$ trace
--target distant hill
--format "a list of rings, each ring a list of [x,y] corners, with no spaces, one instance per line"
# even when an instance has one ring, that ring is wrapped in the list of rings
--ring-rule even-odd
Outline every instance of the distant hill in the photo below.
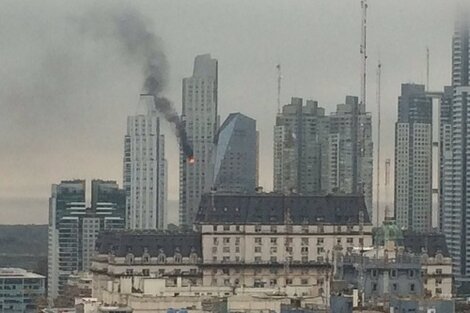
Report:
[[[0,225],[0,267],[19,267],[45,274],[44,271],[47,270],[47,263],[48,229],[48,225]],[[44,261],[46,265],[46,269],[44,269]]]

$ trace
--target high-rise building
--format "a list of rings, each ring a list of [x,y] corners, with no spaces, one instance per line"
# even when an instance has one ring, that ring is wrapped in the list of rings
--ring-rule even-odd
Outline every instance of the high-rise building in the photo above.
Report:
[[[470,86],[469,82],[470,70],[469,62],[470,50],[470,11],[463,6],[458,12],[453,39],[452,68],[452,76],[453,98],[450,113],[450,124],[451,128],[450,139],[450,145],[444,146],[443,159],[443,194],[442,227],[453,262],[454,273],[457,282],[470,282],[470,233],[469,229],[470,221],[470,177],[469,173],[470,165],[470,147],[469,143],[470,127]]]
[[[257,165],[257,152],[258,146],[257,139],[256,120],[253,119],[240,113],[232,113],[226,119],[218,131],[215,141],[216,145],[214,150],[212,163],[214,164],[212,175],[212,186],[214,190],[232,193],[253,193],[258,184]]]
[[[193,163],[188,161],[182,150],[180,156],[180,210],[179,215],[180,225],[184,227],[188,227],[192,225],[199,206],[200,199],[202,193],[210,189],[210,177],[209,173],[213,167],[211,154],[214,148],[214,141],[219,124],[218,107],[218,63],[216,59],[211,58],[209,54],[200,55],[195,58],[193,76],[183,79],[182,118],[187,135],[187,139],[193,149],[194,159]]]
[[[444,155],[451,151],[452,126],[451,121],[451,114],[453,95],[453,88],[450,86],[445,86],[440,102],[440,109],[439,122],[440,126],[439,133],[439,180],[438,185],[439,191],[439,201],[438,224],[439,229],[442,233],[443,229],[444,196],[444,181],[445,177],[444,173],[445,161]]]
[[[127,205],[127,228],[134,229],[165,229],[167,222],[167,166],[164,148],[164,136],[160,131],[160,121],[155,108],[155,95],[141,94],[136,115],[127,117],[127,133],[125,137],[124,154],[123,184],[126,191]]]
[[[329,187],[331,192],[336,193],[345,193],[362,194],[365,196],[365,200],[368,212],[372,221],[372,190],[373,158],[372,126],[370,113],[365,112],[359,102],[357,97],[347,96],[344,104],[339,104],[335,113],[330,115],[329,138],[329,147],[328,151],[329,163]]]
[[[325,110],[317,105],[317,101],[307,100],[304,106],[302,98],[292,98],[291,103],[283,106],[282,112],[277,115],[274,131],[274,191],[284,193],[298,192],[304,194],[312,194],[328,191],[328,143],[329,119],[325,114]]]
[[[74,180],[72,181],[63,181],[59,184],[52,185],[52,192],[49,204],[48,273],[48,298],[51,302],[62,294],[69,275],[75,271],[88,271],[95,248],[95,241],[101,229],[125,229],[125,192],[119,188],[116,182],[112,181],[92,180],[92,207],[86,208],[85,193],[86,188],[84,180]]]
[[[398,226],[402,229],[407,229],[419,232],[429,232],[432,227],[432,99],[426,95],[425,85],[409,84],[402,84],[398,105],[398,118],[395,127],[395,216]]]

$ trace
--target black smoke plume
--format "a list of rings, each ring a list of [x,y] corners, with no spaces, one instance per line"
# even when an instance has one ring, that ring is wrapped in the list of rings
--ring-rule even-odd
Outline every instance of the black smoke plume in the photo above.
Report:
[[[162,46],[161,39],[150,30],[146,20],[140,13],[130,8],[117,10],[106,10],[103,13],[96,10],[91,14],[97,14],[99,18],[91,16],[90,20],[82,24],[85,31],[90,32],[99,38],[114,39],[130,59],[142,65],[145,78],[143,89],[144,93],[153,95],[155,100],[155,107],[157,111],[161,113],[166,120],[175,126],[175,133],[179,140],[181,148],[188,159],[193,157],[193,151],[191,146],[188,141],[186,132],[183,124],[171,101],[161,95],[167,84],[168,78],[168,63]]]

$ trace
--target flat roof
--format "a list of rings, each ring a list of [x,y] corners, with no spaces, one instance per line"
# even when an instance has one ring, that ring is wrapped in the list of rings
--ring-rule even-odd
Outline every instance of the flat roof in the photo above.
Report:
[[[32,272],[28,272],[27,270],[20,268],[0,268],[0,278],[40,278],[45,279],[45,276],[40,275]]]

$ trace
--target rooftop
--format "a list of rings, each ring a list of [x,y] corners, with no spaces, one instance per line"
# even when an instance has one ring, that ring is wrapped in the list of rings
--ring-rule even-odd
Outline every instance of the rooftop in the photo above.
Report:
[[[99,254],[107,254],[112,252],[116,257],[123,257],[130,253],[140,257],[146,251],[151,256],[157,256],[162,252],[169,256],[173,256],[178,250],[184,258],[194,252],[200,256],[202,255],[201,248],[201,239],[199,233],[191,232],[176,232],[152,231],[148,231],[110,231],[101,233],[96,242],[96,249]]]
[[[202,195],[199,211],[196,217],[196,224],[203,224],[284,224],[288,219],[290,224],[359,224],[361,212],[364,224],[370,224],[370,219],[368,215],[363,195],[301,195],[297,194],[287,195],[273,193],[243,194],[239,195],[216,193]]]
[[[27,272],[29,271],[19,268],[0,268],[0,278],[41,278],[45,279],[45,277],[41,275],[31,272]]]

